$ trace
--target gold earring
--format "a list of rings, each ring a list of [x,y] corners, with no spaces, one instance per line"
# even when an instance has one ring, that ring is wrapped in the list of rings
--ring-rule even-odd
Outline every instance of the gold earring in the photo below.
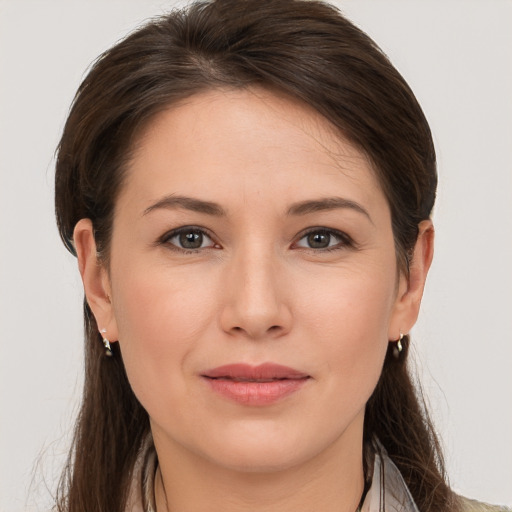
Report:
[[[109,340],[105,337],[106,329],[101,329],[100,334],[102,337],[102,341],[105,348],[105,352],[106,356],[110,357],[113,356],[113,353]]]
[[[400,335],[398,340],[397,340],[393,349],[393,355],[395,359],[399,359],[401,353],[403,349],[402,343],[401,342],[404,336],[402,332],[400,332]]]

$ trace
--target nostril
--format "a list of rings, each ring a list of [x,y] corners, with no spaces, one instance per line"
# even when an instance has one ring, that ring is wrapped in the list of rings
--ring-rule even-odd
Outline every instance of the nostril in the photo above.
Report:
[[[283,327],[279,325],[274,325],[270,327],[265,331],[267,334],[278,333],[283,330]],[[238,326],[233,326],[232,328],[232,332],[240,333],[244,333],[248,331],[242,327]]]

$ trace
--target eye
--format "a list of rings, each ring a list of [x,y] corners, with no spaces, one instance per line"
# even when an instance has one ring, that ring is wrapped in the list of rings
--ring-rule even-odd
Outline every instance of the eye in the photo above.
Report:
[[[311,230],[299,239],[295,245],[302,248],[322,250],[329,250],[353,245],[349,236],[339,231],[323,228],[317,228]]]
[[[211,238],[201,229],[193,227],[182,227],[166,234],[162,239],[162,243],[169,244],[177,249],[181,249],[187,251],[195,251],[206,248],[215,247],[215,244]]]

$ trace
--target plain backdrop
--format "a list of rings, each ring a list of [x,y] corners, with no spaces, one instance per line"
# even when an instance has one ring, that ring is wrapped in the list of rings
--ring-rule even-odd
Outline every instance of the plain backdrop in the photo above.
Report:
[[[425,294],[420,321],[413,332],[415,358],[444,445],[451,482],[457,491],[480,500],[511,505],[512,501],[512,2],[505,0],[468,0],[382,1],[350,0],[336,4],[379,43],[413,88],[430,121],[438,151],[440,186],[434,217],[437,233],[435,260]],[[62,248],[53,218],[53,154],[73,95],[92,59],[146,18],[170,9],[176,3],[161,1],[0,0],[0,501],[0,512],[46,510],[65,455],[70,431],[80,395],[82,344],[82,291],[75,260]]]

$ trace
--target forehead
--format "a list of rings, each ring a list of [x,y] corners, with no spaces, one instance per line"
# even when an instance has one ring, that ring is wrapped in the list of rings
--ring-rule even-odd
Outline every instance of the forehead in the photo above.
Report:
[[[287,96],[262,89],[251,88],[240,90],[215,90],[195,95],[157,114],[139,135],[128,169],[122,196],[144,196],[148,200],[165,193],[188,194],[192,192],[206,199],[213,193],[217,202],[243,196],[246,201],[254,195],[281,202],[306,199],[313,193],[317,195],[350,194],[355,201],[371,201],[375,195],[383,195],[370,163],[365,154],[350,143],[322,116],[309,106]]]

